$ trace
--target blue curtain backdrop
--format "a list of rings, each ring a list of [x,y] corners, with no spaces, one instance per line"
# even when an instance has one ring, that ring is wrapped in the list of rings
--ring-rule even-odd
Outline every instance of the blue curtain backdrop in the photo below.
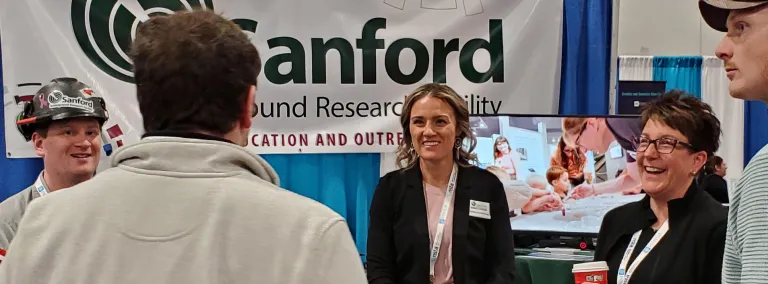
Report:
[[[744,140],[745,144],[744,151],[744,158],[745,166],[752,157],[764,146],[768,143],[768,127],[766,127],[766,122],[768,122],[768,109],[765,103],[757,101],[752,101],[748,102],[745,102],[745,120],[744,131],[745,135]]]
[[[612,16],[612,1],[596,0],[564,0],[563,38],[561,76],[561,87],[559,103],[559,114],[581,114],[604,115],[609,113],[609,92]]]
[[[280,177],[282,187],[320,202],[332,209],[346,218],[359,252],[364,255],[367,247],[368,217],[369,206],[379,177],[380,167],[380,154],[365,153],[363,154],[280,154],[262,155],[273,167]]]
[[[346,218],[361,254],[365,254],[367,245],[368,211],[371,197],[379,176],[380,154],[296,154],[294,155],[262,155],[279,173],[283,187],[323,203]],[[564,0],[564,7],[562,68],[560,104],[559,113],[564,114],[608,114],[609,88],[612,7],[610,1],[596,0]],[[42,167],[41,159],[8,159],[2,156],[0,162],[0,201],[31,184]],[[0,124],[0,148],[5,149],[4,136],[4,127]]]
[[[653,60],[653,81],[666,81],[666,90],[679,89],[687,92],[700,99],[701,97],[701,66],[704,59],[700,56],[667,57],[665,56],[655,56]]]

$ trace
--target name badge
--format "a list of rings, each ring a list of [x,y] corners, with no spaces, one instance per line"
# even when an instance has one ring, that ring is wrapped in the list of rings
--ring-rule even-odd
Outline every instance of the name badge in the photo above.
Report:
[[[490,204],[486,202],[477,201],[473,200],[470,200],[470,204],[469,215],[473,217],[481,218],[486,219],[491,219],[490,210]]]

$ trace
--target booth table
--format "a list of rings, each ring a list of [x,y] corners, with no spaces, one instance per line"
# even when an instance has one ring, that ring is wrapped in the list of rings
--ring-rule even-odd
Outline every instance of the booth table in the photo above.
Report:
[[[572,270],[573,265],[579,263],[588,262],[585,261],[553,259],[520,255],[515,255],[515,261],[516,267],[515,284],[572,284],[575,282]]]

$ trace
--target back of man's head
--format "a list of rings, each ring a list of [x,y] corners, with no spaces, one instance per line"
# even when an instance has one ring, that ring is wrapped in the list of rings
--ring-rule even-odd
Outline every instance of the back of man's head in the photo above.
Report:
[[[247,36],[236,24],[211,11],[193,11],[153,17],[139,26],[131,51],[139,106],[146,132],[173,130],[178,131],[200,131],[216,135],[223,135],[231,131],[244,114],[244,106],[247,102],[251,87],[257,85],[257,77],[261,70],[261,60],[258,52]]]

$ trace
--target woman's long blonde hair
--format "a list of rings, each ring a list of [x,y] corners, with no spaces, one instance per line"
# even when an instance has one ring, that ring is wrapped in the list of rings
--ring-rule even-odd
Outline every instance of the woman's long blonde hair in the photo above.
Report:
[[[454,147],[453,156],[459,166],[467,167],[471,166],[470,161],[477,161],[476,154],[472,153],[477,145],[477,141],[471,129],[469,121],[469,112],[465,102],[450,86],[433,83],[429,83],[421,86],[416,89],[406,97],[403,107],[403,111],[400,117],[400,121],[403,133],[403,138],[398,146],[397,153],[397,166],[401,169],[405,170],[414,166],[418,160],[418,155],[414,149],[412,143],[412,137],[410,131],[410,118],[413,106],[418,101],[423,98],[428,96],[439,99],[450,105],[453,110],[456,123],[457,140],[453,142],[463,143],[468,140],[469,144],[468,150],[462,145],[458,148]]]

